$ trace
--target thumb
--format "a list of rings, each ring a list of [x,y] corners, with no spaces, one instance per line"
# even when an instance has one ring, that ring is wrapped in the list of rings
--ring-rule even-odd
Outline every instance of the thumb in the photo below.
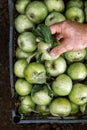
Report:
[[[60,26],[62,26],[62,22],[61,22],[57,24],[55,24],[50,26],[51,33],[54,34],[59,33],[60,35],[62,27]]]
[[[60,45],[55,47],[50,51],[50,55],[53,57],[59,55],[60,55],[68,50],[66,49],[64,44],[62,44]]]

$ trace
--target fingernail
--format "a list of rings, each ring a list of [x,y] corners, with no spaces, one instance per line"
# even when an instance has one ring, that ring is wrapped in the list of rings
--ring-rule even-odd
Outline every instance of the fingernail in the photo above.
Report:
[[[55,55],[52,51],[50,54],[53,58]]]

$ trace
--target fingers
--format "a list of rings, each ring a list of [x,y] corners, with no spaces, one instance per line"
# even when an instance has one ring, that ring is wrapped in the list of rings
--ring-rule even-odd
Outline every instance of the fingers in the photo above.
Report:
[[[59,40],[63,38],[63,35],[61,34],[58,35],[57,33],[55,36],[55,38]]]
[[[67,51],[67,50],[63,44],[60,45],[54,48],[50,51],[50,55],[53,57],[59,55],[60,55],[65,52]]]
[[[51,25],[50,27],[52,34],[54,34],[59,33],[59,35],[62,31],[62,23],[58,23],[58,24]]]

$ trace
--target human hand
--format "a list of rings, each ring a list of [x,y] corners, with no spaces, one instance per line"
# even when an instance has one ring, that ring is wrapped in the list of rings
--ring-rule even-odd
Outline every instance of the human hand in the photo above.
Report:
[[[87,47],[87,24],[83,24],[71,21],[66,21],[68,20],[61,22],[57,24],[53,25],[50,26],[51,31],[54,36],[60,41],[60,45],[57,46],[51,50],[50,55],[52,56],[61,55],[63,53],[67,51],[74,50],[74,51],[83,49]]]

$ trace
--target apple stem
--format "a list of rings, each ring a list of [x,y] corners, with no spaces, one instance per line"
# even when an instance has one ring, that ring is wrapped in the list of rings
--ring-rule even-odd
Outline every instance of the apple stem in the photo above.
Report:
[[[52,97],[53,97],[53,92],[49,84],[47,82],[46,84],[49,90],[49,96]]]
[[[31,59],[36,56],[37,52],[36,52],[27,58],[27,62],[30,63]]]

